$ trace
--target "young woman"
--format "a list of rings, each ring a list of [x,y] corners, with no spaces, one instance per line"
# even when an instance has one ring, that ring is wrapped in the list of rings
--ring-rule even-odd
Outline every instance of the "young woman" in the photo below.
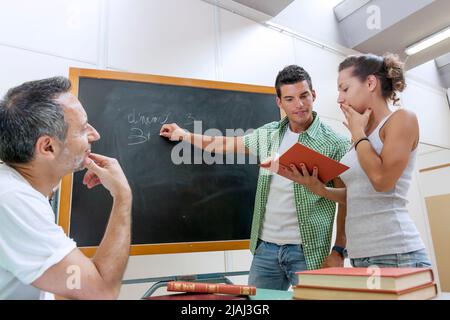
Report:
[[[284,175],[301,184],[305,185],[314,193],[346,205],[347,210],[346,221],[347,252],[353,267],[367,267],[375,265],[381,267],[430,267],[431,265],[418,231],[410,217],[407,208],[407,195],[416,158],[419,136],[419,128],[416,116],[413,112],[403,109],[393,112],[388,107],[389,102],[398,102],[396,92],[402,92],[406,88],[403,64],[396,55],[388,54],[382,57],[374,55],[351,56],[340,64],[338,82],[339,97],[338,101],[346,119],[345,124],[352,136],[353,146],[340,162],[351,168],[340,176],[346,188],[328,188],[317,179],[317,167],[311,176],[304,166],[283,167]]]

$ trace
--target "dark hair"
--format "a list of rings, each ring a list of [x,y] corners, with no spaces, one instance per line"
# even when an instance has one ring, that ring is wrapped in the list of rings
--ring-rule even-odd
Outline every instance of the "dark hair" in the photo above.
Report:
[[[56,137],[63,142],[66,137],[68,127],[64,119],[64,113],[62,107],[55,100],[61,94],[69,91],[71,87],[71,83],[67,78],[61,77],[54,77],[52,78],[28,82],[17,87],[10,89],[5,96],[0,102],[0,159],[9,164],[27,163],[32,160],[35,152],[35,146],[38,139],[42,136],[47,135],[52,137]]]
[[[373,54],[369,54],[357,56],[351,56],[344,60],[339,66],[339,72],[348,68],[353,67],[353,76],[357,76],[361,81],[365,81],[369,75],[374,75],[381,81],[382,96],[387,100],[391,100],[395,105],[400,100],[397,96],[396,92],[402,92],[406,87],[404,71],[404,64],[400,59],[398,55],[388,53],[381,57]]]
[[[288,84],[293,84],[304,81],[307,81],[310,89],[313,90],[311,78],[307,71],[305,71],[302,67],[295,65],[291,65],[286,67],[278,73],[275,84],[276,91],[279,98],[281,98],[281,86]]]

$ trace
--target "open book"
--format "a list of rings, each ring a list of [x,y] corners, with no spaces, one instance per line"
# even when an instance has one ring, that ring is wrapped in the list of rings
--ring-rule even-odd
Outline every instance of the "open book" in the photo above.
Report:
[[[318,168],[318,177],[324,184],[337,177],[350,168],[322,154],[299,143],[296,143],[282,155],[275,159],[270,167],[263,164],[260,166],[281,175],[279,164],[289,167],[292,164],[296,165],[301,173],[300,164],[304,163],[308,171],[312,175],[314,166]]]

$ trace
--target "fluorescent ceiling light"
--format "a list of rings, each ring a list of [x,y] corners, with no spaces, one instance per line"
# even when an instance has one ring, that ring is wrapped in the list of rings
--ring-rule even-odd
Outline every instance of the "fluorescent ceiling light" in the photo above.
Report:
[[[265,24],[266,25],[272,29],[276,30],[277,31],[282,32],[284,31],[290,33],[295,34],[296,32],[289,28],[283,26],[279,24],[275,23],[271,21],[266,21]]]
[[[324,45],[319,43],[319,42],[314,40],[295,31],[291,29],[278,24],[271,21],[266,21],[264,24],[268,27],[274,30],[294,37],[311,44],[324,48]]]
[[[411,56],[432,46],[449,38],[450,38],[450,26],[445,29],[438,32],[413,45],[409,47],[405,50],[405,53],[410,56]]]

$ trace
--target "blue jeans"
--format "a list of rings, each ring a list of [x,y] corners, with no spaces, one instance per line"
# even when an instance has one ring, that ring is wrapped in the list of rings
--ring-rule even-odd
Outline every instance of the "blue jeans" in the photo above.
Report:
[[[294,273],[300,271],[305,271],[307,268],[303,250],[301,245],[278,245],[260,240],[258,240],[258,244],[255,251],[249,275],[249,285],[255,286],[259,288],[278,290],[287,290],[289,286],[298,284],[298,276]]]
[[[431,267],[431,262],[429,261],[427,253],[425,249],[420,250],[401,254],[393,254],[378,256],[364,258],[350,259],[351,263],[353,267],[359,267],[366,268],[370,266],[387,267],[406,268],[404,267],[422,268],[426,268]]]

